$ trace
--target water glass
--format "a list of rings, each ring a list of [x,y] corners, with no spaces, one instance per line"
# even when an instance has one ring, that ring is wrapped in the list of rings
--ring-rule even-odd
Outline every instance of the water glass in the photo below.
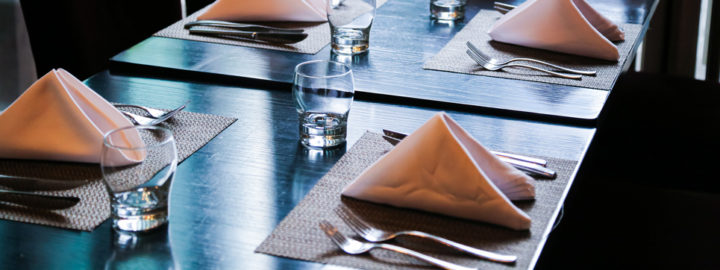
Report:
[[[321,60],[315,60],[302,63],[296,66],[292,93],[294,98],[299,120],[299,131],[301,143],[306,146],[313,148],[323,148],[336,146],[345,142],[347,131],[347,120],[354,94],[354,84],[353,75],[350,67],[340,62]]]
[[[465,10],[466,0],[430,0],[430,10],[431,18],[443,21],[450,21],[461,20],[464,18]]]
[[[333,51],[340,54],[358,54],[367,51],[369,47],[369,36],[372,23],[375,16],[376,4],[376,0],[343,0],[339,1],[328,1],[327,12],[329,22],[331,30],[331,46]]]
[[[168,221],[168,201],[170,185],[174,177],[178,161],[176,144],[172,132],[166,128],[155,126],[131,126],[113,130],[107,133],[104,137],[101,158],[101,166],[104,183],[110,195],[111,203],[111,210],[114,228],[123,231],[144,231],[159,227]]]

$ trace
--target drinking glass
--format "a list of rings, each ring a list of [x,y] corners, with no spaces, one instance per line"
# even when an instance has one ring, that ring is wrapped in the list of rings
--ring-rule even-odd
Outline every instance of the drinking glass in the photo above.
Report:
[[[104,183],[110,195],[112,215],[114,228],[124,231],[144,231],[159,227],[168,221],[168,201],[170,185],[174,177],[178,161],[176,144],[172,132],[166,128],[155,126],[132,126],[112,130],[104,136],[101,158],[101,166]]]
[[[451,21],[460,20],[464,18],[466,0],[430,0],[430,13],[432,18],[443,21]]]
[[[327,12],[329,22],[331,30],[331,46],[333,51],[340,54],[358,54],[367,51],[369,47],[369,36],[372,23],[375,16],[376,4],[376,0],[332,0],[328,1]]]
[[[299,131],[301,143],[306,146],[313,148],[323,148],[336,146],[345,142],[347,131],[347,120],[354,94],[354,86],[353,75],[350,67],[340,62],[321,60],[303,62],[295,67],[293,94],[299,119]]]

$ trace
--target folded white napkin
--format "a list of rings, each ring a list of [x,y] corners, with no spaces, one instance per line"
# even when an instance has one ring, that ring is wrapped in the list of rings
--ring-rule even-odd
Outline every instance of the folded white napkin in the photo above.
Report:
[[[528,0],[503,16],[489,30],[490,37],[496,41],[566,53],[579,55],[613,61],[619,60],[619,50],[611,41],[619,41],[624,40],[624,34],[616,25],[595,10],[584,0]]]
[[[250,21],[289,21],[312,22],[320,22],[327,21],[326,4],[326,0],[217,0],[202,14],[198,18],[198,20]]]
[[[0,113],[0,158],[69,161],[93,163],[99,164],[104,134],[110,130],[133,125],[130,121],[123,117],[121,113],[100,96],[64,69],[58,69],[49,72],[32,85],[4,111]],[[131,157],[118,152],[111,157],[116,164],[129,164],[141,161],[143,157]],[[144,146],[137,132],[128,132],[126,138],[128,146]]]
[[[510,199],[527,199],[534,198],[534,180],[516,169],[500,160],[481,145],[445,113],[438,113],[417,130],[403,140],[393,149],[363,172],[342,191],[343,195],[373,202],[428,211],[447,215],[492,223],[518,230],[529,229],[531,222],[530,217],[511,203]]]

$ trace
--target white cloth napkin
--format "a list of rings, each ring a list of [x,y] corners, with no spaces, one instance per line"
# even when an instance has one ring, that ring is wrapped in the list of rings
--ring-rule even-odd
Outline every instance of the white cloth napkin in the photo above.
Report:
[[[0,158],[66,161],[93,163],[99,163],[104,134],[113,129],[134,125],[123,117],[121,113],[100,96],[64,69],[57,69],[49,72],[32,85],[4,111],[0,113]],[[143,157],[130,157],[118,152],[110,156],[115,164],[130,164],[141,161]],[[125,145],[140,146],[144,145],[137,132],[127,132]]]
[[[511,166],[501,161],[487,150],[446,114],[441,112],[435,115],[416,131],[404,139],[389,152],[364,171],[342,191],[343,195],[373,202],[408,208],[416,209],[496,224],[519,230],[529,229],[531,221],[528,215],[511,203],[510,199],[527,199],[534,198],[534,180]]]
[[[613,61],[619,60],[619,50],[611,41],[619,41],[624,40],[624,34],[616,25],[595,10],[584,0],[528,0],[503,16],[492,26],[488,33],[493,40],[518,45],[596,58]]]
[[[326,4],[326,0],[217,0],[202,14],[198,18],[198,20],[250,21],[288,21],[311,22],[322,22],[327,21]]]

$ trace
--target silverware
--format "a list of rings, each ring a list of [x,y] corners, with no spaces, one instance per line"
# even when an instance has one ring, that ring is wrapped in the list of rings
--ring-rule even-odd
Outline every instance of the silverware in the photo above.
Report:
[[[464,270],[477,269],[459,265],[436,258],[402,247],[394,245],[382,243],[373,243],[363,242],[353,239],[347,237],[338,231],[336,227],[325,220],[319,221],[319,226],[324,233],[338,246],[345,252],[352,255],[361,254],[375,248],[379,248],[388,250],[411,256],[429,263],[444,269]]]
[[[479,50],[476,46],[469,41],[467,41],[466,44],[468,48],[478,56],[486,61],[495,65],[505,65],[512,62],[521,61],[531,62],[548,66],[565,72],[578,74],[585,75],[589,75],[593,76],[596,75],[597,71],[590,71],[578,70],[560,66],[554,64],[531,58],[515,58],[505,61],[495,59]]]
[[[305,31],[302,29],[294,29],[278,28],[260,25],[224,21],[212,20],[200,20],[198,21],[190,22],[184,25],[184,29],[189,29],[196,26],[210,26],[227,28],[237,30],[253,32],[285,32],[298,33],[302,33]]]
[[[517,7],[516,6],[500,2],[494,2],[494,7],[499,8],[500,8],[508,10],[508,11],[513,9]]]
[[[546,168],[534,163],[526,162],[519,160],[498,155],[499,159],[507,163],[533,177],[540,178],[554,179],[557,177],[557,173],[550,169]],[[389,136],[385,135],[382,137],[394,145],[400,142],[402,140]]]
[[[492,261],[504,263],[513,263],[517,261],[517,256],[500,254],[475,248],[434,235],[419,231],[410,230],[404,231],[390,232],[372,227],[363,221],[348,209],[342,206],[340,209],[336,209],[336,213],[344,220],[349,227],[363,238],[371,242],[382,242],[390,240],[401,235],[408,235],[432,240],[456,249],[476,256],[485,259]]]
[[[533,66],[521,64],[510,64],[498,65],[488,62],[484,59],[479,57],[470,50],[466,50],[466,52],[474,61],[485,69],[491,71],[495,71],[500,70],[507,67],[519,67],[526,68],[546,73],[553,76],[570,79],[575,79],[580,80],[582,75],[573,75],[560,73]]]
[[[547,161],[542,159],[536,158],[515,154],[506,153],[498,151],[491,151],[490,152],[498,156],[499,156],[511,159],[515,159],[517,160],[535,164],[546,167]],[[407,134],[385,129],[383,129],[383,133],[387,136],[389,136],[396,139],[401,140],[408,136]]]
[[[32,208],[36,208],[48,210],[55,210],[68,208],[77,204],[80,200],[79,198],[70,196],[68,197],[60,196],[44,195],[18,191],[0,190],[0,201],[8,202],[14,204]]]
[[[115,107],[126,107],[137,108],[143,110],[148,113],[151,117],[156,119],[158,118],[162,118],[166,117],[169,113],[171,117],[172,116],[178,112],[184,109],[190,101],[186,101],[184,104],[172,110],[166,112],[166,111],[161,110],[148,107],[139,105],[127,104],[114,104]]]
[[[156,125],[161,123],[171,118],[174,115],[166,115],[165,117],[156,119],[146,117],[135,114],[129,112],[121,111],[127,118],[135,124],[138,125]]]
[[[0,185],[10,187],[15,190],[26,191],[51,190],[66,190],[81,186],[89,183],[89,180],[66,180],[43,178],[15,176],[0,174]]]
[[[496,155],[501,160],[508,163],[514,167],[522,171],[531,176],[541,178],[554,179],[557,177],[557,173],[553,170],[544,167],[547,163],[545,160],[519,155],[493,151],[489,151]],[[406,134],[383,129],[384,137],[385,139],[394,145],[407,136]]]
[[[499,2],[494,2],[494,9],[502,14],[505,14],[515,8],[515,6]]]
[[[306,38],[309,34],[297,32],[277,32],[273,31],[265,32],[257,32],[237,30],[216,28],[204,26],[194,26],[189,29],[190,34],[204,35],[225,38],[230,38],[253,41],[262,41],[270,43],[289,44],[300,42]]]

